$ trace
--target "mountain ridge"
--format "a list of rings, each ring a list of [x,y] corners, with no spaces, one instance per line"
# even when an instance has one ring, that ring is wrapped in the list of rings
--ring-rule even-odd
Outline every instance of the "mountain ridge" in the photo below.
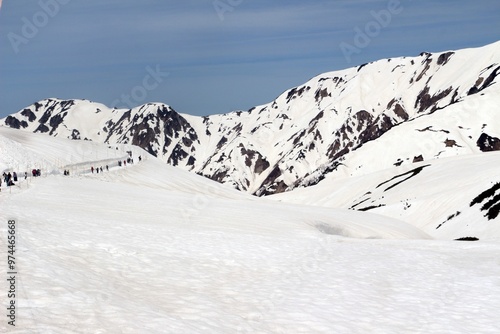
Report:
[[[316,184],[332,172],[339,173],[371,172],[375,167],[358,167],[351,160],[356,160],[356,152],[369,143],[398,133],[396,141],[405,142],[408,147],[391,161],[380,162],[368,161],[379,169],[438,157],[481,152],[499,148],[500,127],[494,119],[495,105],[500,99],[500,91],[496,83],[500,70],[500,41],[480,48],[434,53],[423,52],[419,56],[384,59],[343,70],[323,73],[298,86],[285,91],[272,102],[243,111],[200,117],[178,113],[168,105],[161,103],[150,103],[131,109],[110,109],[103,105],[85,100],[67,100],[45,99],[1,120],[1,123],[9,127],[67,138],[112,143],[137,145],[166,162],[258,196],[273,194]],[[381,146],[375,154],[367,154],[364,159],[371,160],[391,153]],[[455,111],[449,120],[451,127],[440,116],[449,108]],[[475,119],[471,128],[467,124],[471,114]],[[425,138],[435,138],[446,143],[434,142]],[[489,120],[480,125],[477,118]],[[437,129],[436,123],[444,123]]]

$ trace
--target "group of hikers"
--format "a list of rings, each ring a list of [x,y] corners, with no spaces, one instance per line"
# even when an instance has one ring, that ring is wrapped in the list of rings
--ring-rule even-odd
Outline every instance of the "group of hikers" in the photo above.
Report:
[[[135,162],[134,161],[132,157],[131,152],[129,152],[130,157],[123,161],[119,160],[117,164],[119,168],[120,167],[125,166],[128,164],[126,163],[132,164]],[[98,167],[91,166],[90,169],[91,173],[94,174],[94,170],[98,175],[99,172],[103,173],[103,168],[102,166]],[[106,171],[109,171],[109,167],[107,164],[105,167]],[[137,160],[142,161],[142,157],[140,155]],[[69,171],[68,174],[66,175],[69,175]]]
[[[41,170],[39,169],[33,169],[32,171],[32,175],[33,177],[37,177],[41,176]],[[27,176],[27,173],[25,173],[25,176]]]
[[[102,166],[100,167],[96,167],[95,169],[92,165],[91,168],[91,173],[95,173],[93,172],[96,171],[96,173],[103,172],[103,170]],[[108,170],[109,172],[109,166],[107,165],[105,167],[107,172]]]
[[[2,183],[2,179],[4,179],[3,180],[7,186],[11,186],[16,185],[13,183],[18,181],[18,177],[16,173],[16,172],[11,173],[11,172],[6,173],[4,172],[1,179],[0,180],[0,187]]]
[[[4,172],[0,181],[0,192],[3,181],[8,187],[16,185],[14,182],[18,182],[18,175],[16,172],[8,172]],[[128,152],[130,157],[122,161],[118,161],[118,165],[120,168],[123,164],[125,167],[127,163],[132,164],[134,163],[131,152]],[[90,166],[91,173],[99,173],[99,172],[103,173],[104,170],[102,166],[98,167]],[[41,169],[32,169],[31,173],[33,177],[41,177]],[[70,171],[65,169],[63,173],[64,176],[70,176]],[[24,172],[24,179],[26,180],[28,176],[28,172]],[[109,172],[109,166],[105,164],[105,170]],[[143,158],[139,155],[138,159],[140,162]]]
[[[8,187],[16,185],[13,183],[18,181],[18,176],[16,172],[7,172],[9,173],[4,172],[2,176],[2,178],[0,178],[0,190],[1,192],[2,179],[6,186]],[[25,179],[27,178],[27,172],[25,172],[24,180]]]

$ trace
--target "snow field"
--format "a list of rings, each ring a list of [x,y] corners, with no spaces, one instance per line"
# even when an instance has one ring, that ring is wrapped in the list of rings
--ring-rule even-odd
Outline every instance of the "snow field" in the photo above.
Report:
[[[14,188],[12,193],[0,193],[0,220],[17,219],[18,313],[16,328],[12,330],[5,320],[0,322],[0,332],[27,333],[427,333],[497,333],[500,329],[497,315],[500,304],[500,266],[497,260],[500,249],[499,243],[483,242],[475,243],[429,240],[429,236],[418,229],[397,219],[369,213],[288,203],[252,197],[198,176],[169,166],[151,156],[139,163],[100,174],[50,175],[32,180],[28,188]],[[0,127],[0,144],[7,137],[19,144],[3,145],[0,163],[3,167],[16,162],[13,156],[22,163],[35,159],[34,153],[41,152],[47,163],[70,160],[62,152],[74,143],[26,133],[16,139]],[[0,225],[0,258],[6,259],[6,224]],[[96,161],[79,159],[71,163],[90,166]],[[0,291],[7,291],[6,280],[0,279]]]

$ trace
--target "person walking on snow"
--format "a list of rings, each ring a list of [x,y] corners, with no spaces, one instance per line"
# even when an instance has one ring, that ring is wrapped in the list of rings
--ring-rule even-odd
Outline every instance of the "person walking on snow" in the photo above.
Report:
[[[94,173],[94,168],[95,167],[91,166],[91,172]]]

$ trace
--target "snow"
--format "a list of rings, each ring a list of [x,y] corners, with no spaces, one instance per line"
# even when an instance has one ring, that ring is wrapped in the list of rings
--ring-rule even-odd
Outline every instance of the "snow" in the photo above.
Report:
[[[297,189],[291,192],[270,196],[269,199],[292,203],[306,204],[324,207],[349,208],[359,209],[373,206],[371,212],[399,219],[420,229],[435,238],[450,240],[463,237],[477,237],[481,240],[500,241],[500,219],[488,220],[480,210],[469,205],[474,198],[500,180],[498,169],[500,162],[500,151],[478,154],[470,154],[411,164],[363,175],[340,178],[335,175],[330,175],[318,184],[310,187]],[[447,223],[447,218],[458,211],[460,215]],[[421,167],[422,171],[413,176],[410,172]],[[402,181],[400,185],[390,187]]]
[[[193,174],[169,166],[139,149],[124,145],[118,147],[81,141],[77,142],[0,127],[0,170],[25,169],[37,165],[52,171],[39,178],[23,180],[8,191],[4,183],[0,195],[0,222],[15,218],[17,226],[17,317],[15,329],[8,325],[5,317],[0,323],[0,332],[27,333],[417,333],[499,333],[500,325],[497,315],[500,304],[500,266],[498,260],[500,245],[495,242],[464,242],[433,240],[418,228],[399,219],[370,213],[292,203],[250,196]],[[126,151],[132,149],[137,163],[98,174],[91,174],[88,168],[126,157]],[[0,261],[5,278],[7,227],[3,222],[0,226]],[[68,178],[59,172],[70,167],[73,172]],[[7,281],[1,278],[0,289],[5,295]]]

